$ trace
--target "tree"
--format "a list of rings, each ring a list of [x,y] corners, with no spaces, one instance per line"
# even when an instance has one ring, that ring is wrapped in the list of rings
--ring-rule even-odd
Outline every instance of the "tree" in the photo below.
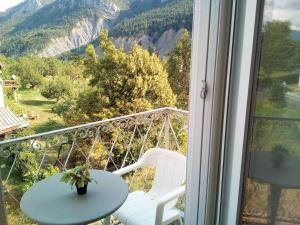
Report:
[[[177,96],[177,106],[184,109],[188,109],[189,87],[190,74],[191,56],[191,41],[189,33],[187,30],[183,30],[181,38],[177,42],[175,47],[169,54],[169,58],[167,64],[167,69],[169,76],[169,81],[173,91]]]
[[[41,75],[45,77],[50,76],[57,76],[59,73],[60,75],[60,70],[62,66],[61,64],[62,64],[57,58],[51,57],[47,58],[35,57],[31,57],[32,63],[34,63],[34,64]]]
[[[262,50],[261,57],[261,69],[260,74],[263,74],[266,78],[270,77],[271,73],[275,71],[284,71],[293,70],[296,58],[296,42],[292,39],[291,34],[290,21],[272,21],[268,22],[264,25],[263,32]]]
[[[61,75],[62,75],[68,78],[69,80],[73,82],[79,79],[83,78],[83,74],[84,68],[82,64],[83,63],[76,62],[72,62],[66,61],[68,62],[64,62],[61,66],[61,70],[60,68]]]
[[[115,116],[124,115],[165,106],[171,106],[175,104],[175,97],[169,84],[167,78],[167,73],[161,60],[154,53],[152,54],[138,45],[134,45],[129,53],[125,53],[124,49],[120,49],[116,48],[108,36],[107,31],[102,31],[100,38],[100,46],[103,52],[103,56],[96,56],[95,51],[91,45],[86,49],[85,63],[86,67],[86,72],[90,77],[90,86],[88,90],[81,93],[77,101],[77,112],[82,112],[91,120],[96,120],[108,118]]]
[[[12,70],[15,75],[19,76],[21,85],[24,88],[34,88],[42,84],[43,80],[43,77],[37,67],[37,65],[31,57],[25,57],[18,60],[18,63],[16,63],[14,69]]]
[[[271,102],[272,102],[278,107],[284,107],[286,104],[286,96],[287,88],[283,85],[281,81],[273,81],[273,82],[270,89],[270,98]]]
[[[71,95],[72,86],[68,78],[63,76],[58,76],[52,79],[51,79],[43,85],[41,92],[41,94],[45,97],[49,99],[54,99],[57,101],[62,98],[67,96]]]
[[[3,68],[0,70],[2,71],[1,78],[5,80],[8,79],[12,79],[12,76],[14,73],[13,69],[16,65],[16,61],[14,59],[6,57],[5,56],[0,54],[0,64],[1,64]]]

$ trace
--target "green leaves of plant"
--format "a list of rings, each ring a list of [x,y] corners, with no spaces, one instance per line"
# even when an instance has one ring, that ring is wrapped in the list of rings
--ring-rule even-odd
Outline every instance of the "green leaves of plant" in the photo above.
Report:
[[[81,165],[69,170],[66,170],[62,176],[60,180],[61,182],[68,183],[72,186],[75,185],[79,187],[84,187],[85,185],[86,184],[93,181],[96,183],[97,183],[97,181],[91,177],[89,170],[90,168],[91,170],[91,165],[88,163]]]

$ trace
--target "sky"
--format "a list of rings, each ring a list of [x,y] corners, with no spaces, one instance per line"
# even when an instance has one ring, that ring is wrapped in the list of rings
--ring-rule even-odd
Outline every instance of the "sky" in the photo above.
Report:
[[[6,9],[16,5],[23,1],[24,0],[1,0],[0,3],[0,12],[4,12]]]
[[[265,12],[266,21],[271,19],[276,20],[290,20],[292,24],[292,29],[299,30],[300,32],[300,0],[266,0],[266,4],[267,4]],[[2,12],[6,10],[6,9],[16,5],[23,1],[24,0],[0,0],[0,12]]]
[[[292,27],[292,29],[299,30],[300,32],[300,0],[267,0],[268,5],[267,6],[268,14],[267,16],[265,12],[265,16],[270,17],[268,20],[270,19],[277,20],[287,20],[291,21]]]

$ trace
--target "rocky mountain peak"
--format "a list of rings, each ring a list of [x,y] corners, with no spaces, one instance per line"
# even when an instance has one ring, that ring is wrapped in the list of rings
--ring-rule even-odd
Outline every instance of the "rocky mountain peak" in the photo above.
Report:
[[[61,10],[66,9],[78,9],[82,8],[87,9],[89,8],[98,10],[102,12],[102,13],[106,13],[107,15],[111,15],[115,16],[115,14],[119,11],[119,7],[111,1],[105,0],[55,0],[55,5],[52,5]],[[42,1],[40,0],[34,0],[37,1]]]
[[[10,16],[10,18],[18,16],[23,14],[35,12],[36,11],[42,7],[54,1],[55,0],[26,0],[15,6],[10,8],[6,10],[5,14],[8,16]]]

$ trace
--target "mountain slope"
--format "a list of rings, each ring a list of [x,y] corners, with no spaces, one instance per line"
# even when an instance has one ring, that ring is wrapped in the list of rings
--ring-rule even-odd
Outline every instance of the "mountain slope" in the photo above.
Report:
[[[29,13],[32,13],[36,11],[44,6],[53,2],[55,0],[26,0],[28,1],[24,1],[17,5],[11,8],[10,8],[0,15],[0,23],[19,16],[25,15]]]
[[[115,18],[118,13],[119,9],[114,3],[106,0],[78,0],[74,1],[64,0],[56,0],[37,9],[16,16],[9,20],[6,20],[0,24],[0,42],[1,40],[0,52],[9,56],[16,56],[30,54],[37,54],[43,51],[53,39],[58,38],[67,37],[71,35],[78,36],[77,41],[73,47],[79,47],[96,38],[94,33],[89,34],[89,38],[79,38],[82,34],[81,30],[87,29],[85,28],[96,25],[94,28],[98,29],[105,26],[105,20],[111,20]],[[27,3],[34,0],[28,0],[23,3]],[[77,34],[75,30],[79,31]],[[81,42],[81,40],[87,40],[85,41]],[[58,50],[56,53],[60,53]]]
[[[293,39],[299,41],[300,39],[300,31],[295,30],[293,31],[292,31],[291,35]]]
[[[82,46],[87,44],[95,40],[98,36],[99,32],[105,25],[104,19],[100,17],[94,16],[95,17],[84,18],[79,21],[71,31],[69,35],[64,36],[50,39],[44,49],[39,52],[38,55],[46,57],[59,55],[70,50],[71,49],[75,49]]]
[[[8,10],[2,16],[0,13],[0,53],[10,56],[19,56],[31,54],[43,56],[55,56],[70,51],[77,54],[82,53],[82,46],[95,41],[98,37],[99,31],[103,28],[110,30],[110,34],[115,40],[115,44],[118,46],[124,45],[128,50],[135,42],[150,50],[155,50],[161,54],[165,54],[174,46],[174,42],[180,34],[180,28],[186,28],[191,30],[192,18],[192,0],[85,0],[25,0],[24,2]]]
[[[132,14],[132,16],[121,21],[113,26],[110,30],[110,35],[114,37],[124,36],[128,36],[140,34],[147,34],[151,36],[158,32],[160,34],[169,29],[173,29],[178,30],[184,27],[190,30],[192,25],[193,5],[193,0],[169,0],[147,11],[136,14]]]

